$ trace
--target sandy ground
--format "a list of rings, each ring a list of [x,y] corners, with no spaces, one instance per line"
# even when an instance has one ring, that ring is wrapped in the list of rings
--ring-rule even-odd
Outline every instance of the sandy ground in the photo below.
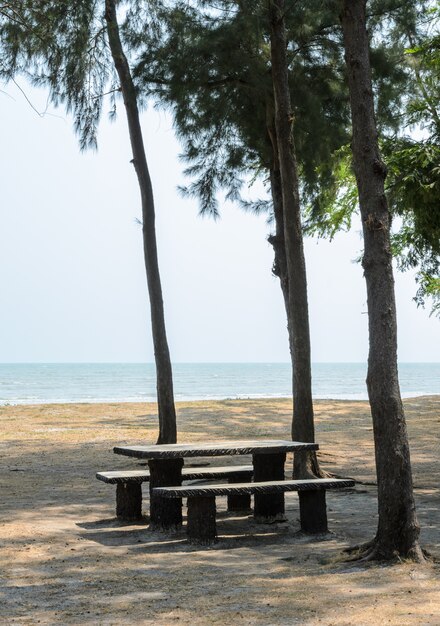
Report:
[[[219,498],[218,527],[220,542],[212,549],[197,549],[186,544],[184,531],[168,537],[148,530],[148,519],[137,525],[120,524],[114,517],[115,487],[94,480],[95,471],[139,466],[139,461],[113,455],[112,445],[154,442],[157,428],[153,405],[136,404],[56,405],[0,408],[1,435],[0,624],[170,624],[347,625],[380,624],[413,625],[440,625],[440,564],[418,566],[406,562],[390,567],[349,564],[338,559],[344,547],[373,538],[376,524],[376,498],[371,423],[366,402],[318,401],[316,407],[320,461],[326,470],[359,480],[354,491],[327,494],[330,535],[316,539],[299,534],[297,494],[287,494],[288,524],[258,525],[249,517],[231,517],[225,510],[225,499]],[[282,400],[181,403],[178,408],[180,441],[238,437],[289,438],[290,402]],[[410,434],[422,546],[440,558],[440,397],[409,399],[405,404]],[[247,458],[239,457],[228,462],[242,463]],[[147,496],[143,507],[148,514]]]

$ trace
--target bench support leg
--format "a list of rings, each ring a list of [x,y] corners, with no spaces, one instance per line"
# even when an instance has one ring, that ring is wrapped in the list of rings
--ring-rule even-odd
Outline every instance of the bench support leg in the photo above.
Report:
[[[268,454],[253,454],[254,482],[260,482],[284,480],[284,470],[286,455],[285,453],[272,453]],[[265,523],[286,520],[285,513],[285,504],[284,493],[278,494],[255,494],[254,499],[254,517],[256,521]]]
[[[178,529],[182,524],[182,498],[165,498],[155,495],[152,490],[156,487],[175,486],[180,486],[182,481],[182,473],[183,459],[161,460],[155,459],[148,462],[150,473],[150,526],[151,530],[170,531]]]
[[[310,491],[299,491],[300,514],[301,530],[306,533],[313,534],[328,533],[325,490],[312,490]]]
[[[142,492],[140,483],[117,483],[116,488],[116,515],[119,519],[128,521],[137,520],[142,518]]]
[[[216,520],[216,511],[215,496],[191,496],[187,498],[188,511],[187,514],[187,533],[189,544],[208,546],[213,544],[217,541]]]
[[[228,512],[249,512],[251,509],[251,498],[250,494],[240,495],[236,494],[232,494],[227,496],[227,508]],[[244,482],[243,476],[230,476],[228,480],[229,484]],[[250,481],[250,476],[249,479],[245,479]]]

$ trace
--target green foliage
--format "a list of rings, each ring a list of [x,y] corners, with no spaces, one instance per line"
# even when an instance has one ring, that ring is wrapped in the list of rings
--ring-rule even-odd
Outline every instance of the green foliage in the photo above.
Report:
[[[390,205],[393,214],[401,218],[401,226],[393,238],[393,247],[400,269],[418,268],[417,279],[419,286],[415,299],[419,305],[424,305],[426,297],[430,298],[435,312],[440,314],[440,286],[438,277],[440,272],[440,146],[430,141],[412,142],[408,140],[403,140],[388,146],[386,151],[389,174],[387,187]]]
[[[305,208],[305,220],[304,227],[307,234],[333,239],[337,232],[350,230],[353,215],[358,209],[358,199],[356,182],[351,164],[351,149],[347,143],[333,153],[331,164],[331,175],[327,173],[328,164],[324,163],[317,171],[320,183],[319,192]]]
[[[415,300],[419,306],[425,306],[425,301],[427,297],[431,299],[432,304],[431,309],[431,314],[440,317],[440,278],[431,274],[432,273],[419,272],[417,280],[419,288],[415,297]]]
[[[390,206],[393,214],[401,218],[401,227],[393,238],[393,245],[400,269],[417,268],[417,281],[419,286],[415,299],[418,304],[424,306],[427,297],[431,300],[433,313],[440,315],[440,134],[440,118],[438,108],[440,100],[440,39],[438,32],[440,5],[436,3],[422,15],[422,31],[418,36],[413,34],[409,37],[412,47],[406,50],[406,58],[411,80],[403,116],[406,127],[415,128],[424,133],[424,138],[417,140],[404,136],[385,143],[384,150],[389,172],[387,183]]]
[[[413,75],[413,90],[408,100],[406,113],[409,124],[418,125],[427,132],[432,139],[440,139],[440,113],[438,109],[440,100],[440,35],[437,34],[433,36],[429,36],[418,45],[407,50],[407,59]],[[440,7],[433,15],[433,22],[437,24],[440,18]]]
[[[203,1],[132,0],[121,4],[121,30],[134,72],[140,104],[150,97],[173,112],[176,130],[183,144],[183,157],[190,182],[182,192],[198,197],[202,212],[218,216],[218,191],[248,210],[272,212],[270,200],[245,201],[242,197],[243,182],[259,178],[265,181],[274,162],[270,136],[274,110],[271,80],[267,4],[256,0],[220,0],[215,4]],[[392,212],[400,221],[392,243],[401,269],[419,268],[418,303],[423,303],[425,296],[440,300],[438,285],[439,261],[439,163],[440,39],[436,30],[440,13],[438,2],[403,3],[399,0],[372,0],[369,4],[369,24],[372,40],[371,53],[378,119],[388,168],[387,191]],[[331,237],[339,230],[349,228],[357,200],[348,152],[349,126],[348,104],[338,18],[338,1],[291,2],[286,18],[289,36],[288,54],[295,137],[303,195],[307,207],[305,217],[307,231]],[[46,0],[16,0],[12,3],[0,3],[0,79],[7,81],[23,72],[36,84],[49,87],[51,101],[72,113],[81,148],[96,147],[98,125],[107,92],[110,99],[110,114],[115,116],[118,84],[107,44],[103,0]],[[408,137],[407,128],[421,128],[425,137],[417,141]]]
[[[246,208],[260,210],[271,205],[267,201],[245,202],[239,197],[245,179],[266,178],[273,161],[270,136],[274,110],[270,64],[269,34],[266,4],[247,0],[240,2],[218,2],[215,10],[203,7],[204,3],[179,2],[161,13],[162,35],[153,41],[149,35],[134,28],[131,33],[131,43],[139,49],[139,61],[135,74],[140,88],[155,96],[161,105],[173,110],[176,130],[183,144],[183,160],[188,164],[185,172],[192,180],[183,192],[198,197],[202,213],[218,216],[218,192],[223,189],[227,199],[238,201]],[[291,32],[288,50],[295,121],[295,137],[301,170],[304,194],[313,194],[317,185],[316,167],[347,139],[348,102],[343,83],[342,66],[334,15],[319,2],[292,6],[288,16]]]
[[[46,0],[40,3],[33,0],[14,0],[14,3],[0,4],[0,79],[6,82],[19,75],[25,75],[32,83],[49,89],[49,101],[56,106],[64,105],[68,113],[72,114],[75,130],[78,135],[81,149],[97,148],[97,128],[102,114],[105,96],[109,96],[109,113],[112,118],[116,112],[116,96],[119,92],[119,85],[108,45],[105,18],[105,0]],[[128,12],[124,13],[122,5],[122,32],[128,20],[142,22],[144,29],[155,29],[155,10],[161,6],[159,0],[130,0]]]
[[[394,217],[395,232],[391,233],[393,253],[401,270],[417,269],[416,279],[419,285],[415,300],[418,305],[424,306],[428,297],[431,301],[432,309],[436,314],[440,314],[440,290],[439,286],[440,260],[440,145],[429,140],[417,142],[407,138],[399,139],[395,138],[381,143],[381,150],[388,169],[386,188],[390,211]],[[358,201],[356,181],[353,174],[350,149],[348,145],[334,154],[333,184],[323,189],[315,203],[308,206],[305,227],[307,233],[332,239],[339,230],[350,230],[352,215],[358,211]]]
[[[229,199],[237,199],[243,180],[244,173],[258,167],[259,154],[268,159],[265,131],[265,95],[270,89],[270,78],[267,74],[267,59],[259,54],[260,43],[254,33],[255,21],[245,19],[245,15],[234,15],[234,22],[220,18],[215,20],[212,15],[178,2],[176,7],[162,13],[162,37],[156,48],[144,32],[134,36],[134,40],[141,48],[140,60],[135,75],[141,88],[154,95],[162,104],[173,111],[176,131],[184,147],[183,160],[188,164],[185,173],[194,180],[181,192],[198,197],[202,212],[218,216],[217,191],[223,189]],[[243,127],[237,126],[237,117],[244,119]],[[259,86],[260,98],[256,93],[255,84]]]
[[[26,0],[19,3],[14,15],[19,13],[20,19],[14,21],[9,13],[0,25],[0,36],[2,56],[2,78],[7,79],[21,73],[27,76],[35,85],[48,87],[50,101],[56,106],[64,104],[67,111],[73,115],[75,130],[79,136],[81,149],[96,147],[96,130],[102,110],[102,94],[114,75],[109,59],[102,12],[97,10],[97,3],[92,0],[79,0],[74,3],[63,1],[34,2]]]
[[[440,255],[440,146],[429,141],[423,142],[411,142],[407,140],[398,143],[394,142],[386,148],[388,171],[388,188],[391,208],[394,214],[400,216],[404,219],[410,212],[414,228],[414,233],[423,239],[426,245],[436,253]],[[410,264],[414,266],[414,262],[410,259]]]
[[[386,64],[379,62],[385,50],[383,41],[372,55],[378,115],[382,134],[381,150],[388,169],[386,188],[391,213],[395,217],[392,238],[393,251],[400,270],[417,269],[416,279],[419,285],[415,298],[418,305],[424,306],[429,298],[434,314],[440,314],[440,290],[439,286],[440,260],[440,149],[438,140],[440,136],[440,120],[437,108],[440,101],[440,37],[430,32],[437,26],[440,13],[438,5],[422,11],[426,4],[421,2],[417,21],[412,13],[417,7],[404,7],[403,13],[393,14],[394,24],[386,26],[391,41],[389,49],[392,59],[400,49],[400,68],[397,74],[401,93],[393,95],[394,89],[389,79],[380,78]],[[353,212],[357,211],[357,190],[351,167],[351,153],[347,146],[332,155],[331,175],[321,179],[320,193],[308,207],[306,227],[309,233],[332,238],[338,230],[349,228]],[[425,134],[423,139],[414,140],[414,132]],[[412,136],[407,136],[408,129],[414,130]],[[380,25],[379,34],[384,34]],[[414,44],[408,48],[410,40]]]

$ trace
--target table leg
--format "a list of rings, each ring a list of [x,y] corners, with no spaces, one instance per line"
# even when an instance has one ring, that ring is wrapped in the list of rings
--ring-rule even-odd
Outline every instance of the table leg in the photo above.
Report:
[[[182,498],[164,498],[153,494],[153,488],[157,487],[174,486],[180,486],[182,482],[182,475],[183,459],[155,459],[148,461],[150,472],[150,527],[154,530],[159,530],[168,531],[178,529],[182,524]]]
[[[142,491],[140,483],[117,483],[116,488],[116,514],[119,519],[129,521],[138,520],[142,519]]]
[[[260,482],[284,480],[286,453],[277,453],[261,454],[253,454],[254,482]],[[254,499],[254,518],[258,521],[264,522],[285,521],[285,514],[284,493],[279,494],[255,494]]]
[[[243,495],[232,494],[227,496],[227,508],[228,512],[249,512],[251,508],[251,496],[247,494]],[[244,482],[243,477],[241,476],[230,476],[228,480],[228,484],[239,483]],[[248,480],[251,480],[251,476],[249,476]]]
[[[325,490],[314,490],[312,491],[299,491],[300,514],[301,530],[306,533],[313,534],[328,533],[326,505],[326,494]]]

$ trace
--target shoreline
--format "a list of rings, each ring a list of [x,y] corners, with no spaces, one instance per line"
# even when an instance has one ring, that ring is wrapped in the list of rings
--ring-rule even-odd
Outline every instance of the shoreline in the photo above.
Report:
[[[93,399],[89,400],[63,400],[28,402],[0,402],[0,410],[4,408],[21,408],[67,406],[72,406],[124,405],[155,405],[158,403],[154,400],[132,399]],[[227,397],[186,398],[174,400],[176,407],[189,404],[191,405],[211,403],[232,402],[244,402],[255,403],[262,402],[284,402],[292,399],[292,396],[249,396]],[[369,403],[368,397],[327,397],[316,396],[312,399],[314,403],[340,402],[353,403]],[[440,393],[434,392],[429,393],[421,392],[408,392],[408,394],[401,394],[402,401],[415,400],[425,400],[438,398]]]

